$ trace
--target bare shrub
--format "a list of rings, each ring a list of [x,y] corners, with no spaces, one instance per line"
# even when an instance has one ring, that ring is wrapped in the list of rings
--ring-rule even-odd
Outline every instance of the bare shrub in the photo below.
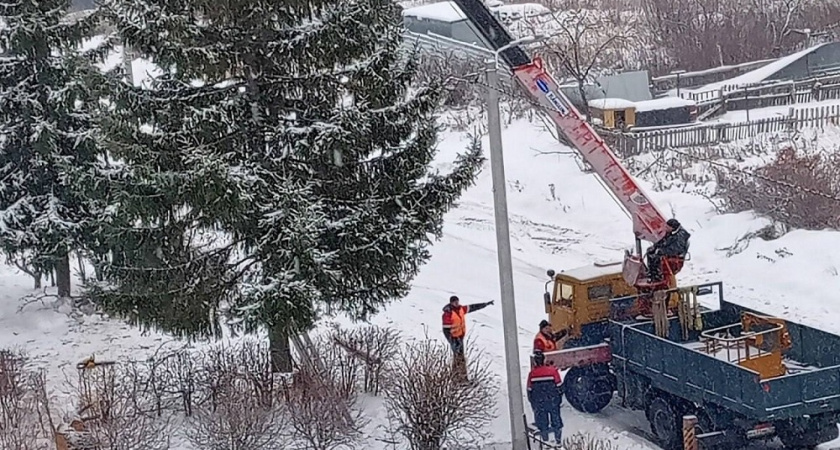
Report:
[[[202,356],[201,370],[205,401],[209,401],[213,407],[218,406],[220,397],[230,379],[240,377],[245,377],[254,393],[254,398],[259,400],[264,406],[269,406],[275,396],[277,388],[274,375],[271,370],[271,359],[268,343],[255,339],[246,339],[232,346],[220,345],[211,347],[204,352]]]
[[[0,448],[7,450],[38,450],[47,448],[42,441],[46,434],[39,414],[41,410],[39,382],[43,378],[25,367],[29,359],[23,353],[10,350],[0,349]]]
[[[566,450],[614,450],[615,448],[610,442],[598,439],[588,435],[579,433],[564,439],[563,445]]]
[[[452,360],[449,347],[437,341],[427,339],[402,346],[395,360],[391,362],[389,370],[394,378],[385,391],[386,405],[392,421],[401,435],[406,438],[411,450],[438,450],[447,444],[455,443],[464,438],[478,436],[483,428],[494,416],[495,396],[498,390],[498,381],[481,355],[467,351],[467,371],[469,382],[460,381]]]
[[[199,388],[199,370],[195,356],[191,353],[182,349],[149,362],[149,386],[154,395],[158,415],[162,414],[162,408],[176,408],[184,412],[186,416],[192,416],[196,392]]]
[[[137,369],[135,365],[118,366],[112,363],[99,363],[80,368],[78,389],[79,393],[79,413],[85,429],[72,437],[71,441],[85,441],[104,450],[164,450],[170,447],[169,441],[171,428],[170,417],[157,415],[154,397],[145,388],[148,384],[148,380],[142,377],[146,372]]]
[[[329,376],[320,375],[305,367],[295,374],[293,382],[287,384],[283,392],[282,398],[291,431],[292,443],[288,448],[314,450],[330,450],[342,448],[352,448],[362,437],[361,429],[367,424],[356,406],[356,393],[343,392]]]
[[[229,380],[217,394],[215,409],[211,404],[196,409],[189,422],[190,426],[187,431],[187,437],[195,448],[210,450],[278,450],[288,448],[288,430],[286,424],[288,420],[285,416],[282,408],[275,404],[265,406],[259,397],[255,396],[252,383],[240,377]]]
[[[803,155],[798,153],[793,147],[781,150],[773,162],[757,171],[757,176],[753,176],[721,170],[717,170],[718,192],[724,199],[729,209],[735,211],[751,210],[792,227],[806,229],[840,228],[840,200],[840,172],[836,171],[840,164],[840,153]]]
[[[336,328],[332,335],[332,344],[340,348],[350,356],[362,363],[363,377],[362,383],[364,391],[373,395],[378,395],[383,387],[385,363],[390,360],[397,354],[400,335],[398,331],[392,328],[385,328],[371,325],[351,330]]]

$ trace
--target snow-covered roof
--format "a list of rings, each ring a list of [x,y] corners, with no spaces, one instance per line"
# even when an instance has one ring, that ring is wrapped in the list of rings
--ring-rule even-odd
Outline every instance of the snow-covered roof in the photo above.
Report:
[[[593,279],[608,275],[612,275],[622,272],[622,262],[612,262],[608,263],[597,263],[577,268],[562,271],[559,273],[579,281],[584,281]]]
[[[522,17],[527,17],[545,14],[551,14],[551,10],[539,3],[521,3],[523,4],[507,5],[503,5],[491,8],[494,12],[498,12],[501,16],[512,15],[516,15]]]
[[[678,97],[663,97],[660,98],[644,101],[635,102],[636,110],[638,112],[653,111],[690,106],[695,106],[696,102],[691,100]]]
[[[608,109],[626,109],[635,107],[635,103],[628,100],[616,98],[604,98],[602,99],[597,99],[589,101],[588,103],[590,107],[599,109],[603,110]]]
[[[445,1],[404,9],[403,16],[410,16],[419,18],[451,23],[466,19],[466,17],[456,3],[452,1]]]
[[[786,56],[759,68],[733,78],[710,84],[694,89],[686,89],[686,91],[699,92],[717,91],[725,86],[739,87],[762,82],[774,74],[797,61],[803,57],[815,51],[826,44],[822,43],[793,54]]]

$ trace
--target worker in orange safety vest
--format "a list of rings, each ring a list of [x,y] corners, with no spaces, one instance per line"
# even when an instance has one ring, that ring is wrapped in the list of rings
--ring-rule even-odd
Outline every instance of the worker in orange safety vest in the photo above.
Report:
[[[542,320],[539,325],[539,330],[535,337],[533,347],[534,347],[533,351],[549,352],[557,350],[562,350],[566,343],[570,337],[567,330],[563,330],[558,333],[553,333],[551,325],[547,320]]]
[[[443,309],[442,321],[443,333],[448,342],[453,353],[453,367],[457,375],[464,380],[467,380],[466,367],[466,362],[464,352],[464,340],[466,333],[466,322],[465,317],[467,313],[474,312],[494,304],[494,301],[483,303],[465,305],[461,305],[458,296],[454,295],[450,297],[449,302]]]

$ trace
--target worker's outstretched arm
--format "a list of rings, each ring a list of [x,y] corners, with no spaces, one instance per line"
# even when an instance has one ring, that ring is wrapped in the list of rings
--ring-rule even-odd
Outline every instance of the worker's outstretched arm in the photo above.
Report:
[[[469,313],[477,311],[482,309],[490,305],[494,304],[494,301],[490,301],[490,302],[474,304],[467,305],[468,310],[466,311]]]

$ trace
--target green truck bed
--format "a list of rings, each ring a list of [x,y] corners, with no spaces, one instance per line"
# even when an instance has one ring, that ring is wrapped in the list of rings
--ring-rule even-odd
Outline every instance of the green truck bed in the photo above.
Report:
[[[652,386],[698,403],[713,403],[743,415],[751,419],[768,421],[840,411],[840,336],[788,321],[787,326],[793,342],[792,347],[785,355],[789,373],[780,377],[761,380],[758,373],[698,350],[699,333],[693,331],[688,340],[683,341],[679,320],[671,318],[668,339],[656,337],[652,322],[630,323],[611,322],[609,333],[615,371],[627,370],[649,378]],[[700,287],[710,295],[718,295],[720,309],[703,312],[704,330],[740,322],[741,311],[761,313],[724,301],[722,283],[710,283]]]

